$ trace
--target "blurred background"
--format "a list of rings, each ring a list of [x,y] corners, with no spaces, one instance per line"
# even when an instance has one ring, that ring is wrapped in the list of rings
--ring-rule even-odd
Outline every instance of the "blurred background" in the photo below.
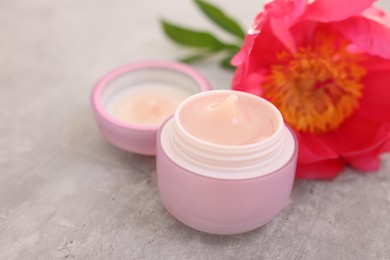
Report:
[[[349,169],[339,178],[332,182],[296,181],[291,203],[278,218],[264,227],[248,234],[228,237],[212,236],[195,231],[179,223],[168,214],[159,201],[156,187],[154,158],[125,153],[109,145],[103,140],[94,123],[89,102],[89,95],[93,85],[104,73],[122,64],[148,59],[172,60],[192,52],[173,43],[164,36],[159,23],[161,17],[180,25],[213,31],[223,39],[231,39],[203,16],[191,0],[138,1],[134,0],[0,0],[0,259],[225,259],[389,259],[390,232],[382,227],[389,227],[390,199],[389,160],[384,161],[382,171],[371,175],[360,175]],[[240,22],[247,29],[264,3],[259,0],[235,1],[211,0]],[[213,60],[193,65],[209,79],[214,88],[229,88],[233,72],[221,69]],[[390,12],[390,2],[379,0],[378,4]]]

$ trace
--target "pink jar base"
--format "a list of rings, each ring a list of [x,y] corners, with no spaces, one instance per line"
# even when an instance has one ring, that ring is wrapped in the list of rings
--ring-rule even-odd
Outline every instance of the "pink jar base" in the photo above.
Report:
[[[243,233],[257,228],[272,220],[286,205],[292,189],[295,173],[298,147],[297,140],[293,132],[295,146],[293,154],[288,162],[278,170],[263,176],[247,179],[230,180],[207,177],[187,170],[176,164],[165,152],[161,144],[160,138],[162,126],[158,132],[157,149],[157,174],[160,199],[168,211],[181,222],[195,229],[208,233],[225,235]]]

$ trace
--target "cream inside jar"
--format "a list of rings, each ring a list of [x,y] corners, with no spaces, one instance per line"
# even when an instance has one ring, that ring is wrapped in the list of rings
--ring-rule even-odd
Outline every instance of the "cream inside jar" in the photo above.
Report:
[[[274,115],[274,111],[267,106],[245,95],[238,95],[235,93],[228,95],[224,92],[220,92],[213,95],[209,95],[202,98],[195,99],[183,106],[179,114],[179,120],[184,129],[195,137],[211,143],[226,145],[245,145],[254,143],[268,138],[276,131],[278,124],[277,119]]]
[[[209,90],[211,87],[206,79],[196,71],[190,67],[179,63],[164,61],[142,61],[121,66],[109,72],[100,79],[95,85],[91,94],[91,102],[96,122],[102,134],[110,143],[119,148],[131,152],[148,155],[155,155],[156,151],[156,142],[158,130],[163,122],[174,113],[177,107],[183,100],[192,95],[204,91]]]

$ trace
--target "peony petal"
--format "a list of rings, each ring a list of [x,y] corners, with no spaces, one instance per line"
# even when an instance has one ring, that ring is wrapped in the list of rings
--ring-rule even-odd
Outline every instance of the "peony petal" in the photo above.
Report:
[[[239,52],[232,58],[231,63],[234,66],[238,66],[242,64],[251,53],[254,44],[257,37],[258,37],[266,23],[266,18],[265,14],[261,11],[256,17],[254,22],[252,26],[248,31],[245,37],[244,42]],[[264,35],[264,32],[261,34]]]
[[[248,32],[245,38],[244,43],[241,49],[233,58],[231,62],[232,66],[245,66],[239,73],[244,75],[252,73],[261,63],[267,63],[267,65],[275,61],[275,53],[284,49],[294,50],[295,46],[295,41],[289,30],[300,17],[303,14],[306,7],[306,0],[296,0],[292,1],[288,0],[280,0],[276,1],[272,1],[266,5],[266,11],[258,14],[251,28]],[[255,45],[258,54],[252,54]],[[250,57],[257,57],[256,60],[252,61]],[[277,15],[285,15],[284,17],[280,17]],[[236,83],[240,81],[235,80]],[[269,44],[271,42],[274,44]]]
[[[284,45],[290,52],[294,53],[297,49],[296,42],[289,28],[285,26],[285,22],[281,19],[271,19],[270,21],[271,27],[275,35]]]
[[[344,168],[344,162],[340,159],[334,159],[330,160],[326,160],[308,164],[298,164],[297,169],[296,177],[299,178],[309,179],[322,180],[332,179],[336,177]]]
[[[375,119],[369,116],[363,109],[359,109],[336,130],[319,136],[317,137],[319,138],[328,145],[338,154],[342,156],[350,153],[362,150],[363,151],[368,147],[370,147],[376,143],[375,137],[377,130],[381,123]]]
[[[360,102],[361,108],[365,111],[366,115],[362,115],[381,121],[390,121],[390,93],[389,89],[390,75],[390,60],[385,60],[378,57],[367,57],[366,61],[363,64],[367,70],[367,74],[363,80],[363,84],[366,86],[363,90],[363,96]]]
[[[351,165],[356,168],[364,171],[377,169],[379,165],[378,155],[390,151],[390,93],[389,89],[390,75],[388,72],[390,68],[390,61],[385,60],[378,57],[368,57],[368,59],[364,64],[367,70],[367,74],[363,81],[365,87],[363,90],[363,96],[360,102],[360,106],[351,117],[344,122],[338,130],[320,136],[318,136]]]
[[[254,32],[256,33],[248,33],[245,37],[244,43],[240,50],[237,54],[235,54],[231,61],[231,63],[233,66],[237,66],[241,65],[244,61],[250,54],[252,50],[254,42],[258,36],[259,32]]]
[[[290,22],[288,25],[289,27],[296,22],[299,17],[304,13],[307,4],[307,0],[273,0],[266,4],[265,4],[264,8],[266,13],[271,17],[269,18],[280,18],[285,19]]]
[[[329,147],[327,143],[326,143],[319,137],[310,133],[296,133],[298,138],[300,147],[299,151],[298,164],[309,164],[325,160],[332,159],[336,159],[339,157],[337,153]]]
[[[390,150],[390,121],[381,126],[372,145],[364,149],[351,152],[343,156],[349,164],[355,168],[361,170],[365,171],[369,171],[378,170],[380,167],[380,160],[378,156],[382,153],[389,152]]]
[[[232,89],[234,90],[243,91],[259,96],[263,95],[262,94],[262,91],[260,87],[259,87],[263,81],[264,79],[263,75],[260,73],[253,73],[242,78],[239,76],[242,75],[239,70],[243,67],[239,67],[236,72],[233,79],[233,85]]]
[[[390,22],[390,16],[383,10],[377,7],[373,6],[372,6],[364,11],[361,15],[369,19],[374,20],[378,22],[389,26]]]
[[[297,44],[293,35],[290,30],[293,25],[298,21],[304,12],[306,7],[306,0],[297,0],[293,1],[279,0],[277,1],[273,1],[265,6],[266,10],[269,17],[271,27],[274,34],[284,45],[290,52],[296,52]]]
[[[351,158],[361,156],[365,154],[371,154],[371,152],[375,150],[377,154],[389,151],[388,146],[388,142],[390,142],[390,122],[379,120],[376,118],[368,116],[363,110],[359,110],[341,126],[338,130],[319,136],[317,136],[343,158]]]
[[[349,18],[349,17],[359,15],[363,11],[371,6],[376,0],[322,0],[316,0],[308,5],[306,10],[305,17],[306,19],[311,20],[322,22],[327,22],[340,21]]]
[[[322,28],[326,26],[325,25],[317,23],[318,22],[308,21],[302,21],[294,25],[291,29],[291,31],[294,37],[295,41],[298,46],[300,46],[304,47],[313,45],[317,39],[316,34],[319,31],[324,31],[325,35],[333,33],[334,32],[329,32],[329,29],[331,29],[335,31],[333,27],[327,25],[326,30]]]
[[[264,8],[267,13],[274,17],[283,17],[289,14],[294,11],[294,3],[293,1],[283,0],[275,0],[265,4]]]
[[[351,166],[359,170],[366,171],[374,171],[379,169],[380,167],[380,161],[378,157],[378,155],[374,150],[373,152],[364,154],[360,156],[348,157],[346,159]]]
[[[267,70],[275,61],[277,52],[285,49],[279,40],[275,36],[271,30],[269,22],[264,22],[262,28],[258,28],[258,32],[248,33],[243,46],[239,53],[233,58],[232,63],[238,66],[236,70],[232,84],[233,88],[238,90],[247,91],[247,87],[251,88],[250,92],[255,93],[254,88],[259,88],[258,93],[260,93],[260,82],[263,80],[263,75],[268,72]],[[271,42],[274,44],[269,44]]]
[[[378,91],[385,92],[386,88],[383,84],[379,84],[377,83],[381,83],[381,81],[376,81],[376,79],[380,78],[380,80],[386,79],[390,79],[390,75],[388,75],[388,71],[390,71],[390,60],[386,60],[381,58],[377,56],[370,56],[363,54],[365,53],[357,51],[359,52],[356,53],[365,55],[363,59],[365,60],[361,62],[361,65],[365,67],[367,74],[364,79],[364,84],[370,86],[375,86],[369,88],[368,91],[372,91],[374,88]],[[375,95],[372,96],[375,97]]]
[[[231,60],[230,63],[233,66],[239,66],[244,60],[246,56],[245,50],[242,48],[241,47],[240,51],[235,54]]]
[[[386,59],[390,59],[390,50],[389,46],[390,38],[390,29],[387,25],[377,21],[361,16],[355,16],[357,17],[352,17],[343,21],[333,23],[336,29],[340,31],[345,37],[351,40],[354,44],[368,53],[372,55],[377,55],[381,57]]]

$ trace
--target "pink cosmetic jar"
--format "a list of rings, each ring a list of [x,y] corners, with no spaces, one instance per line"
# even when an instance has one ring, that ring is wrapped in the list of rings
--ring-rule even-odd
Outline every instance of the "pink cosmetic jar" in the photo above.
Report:
[[[293,132],[284,122],[281,114],[273,104],[255,95],[231,90],[216,90],[200,93],[192,96],[183,101],[177,108],[175,114],[164,123],[158,132],[157,145],[157,174],[159,193],[162,203],[173,216],[183,223],[195,229],[212,234],[236,234],[245,232],[258,228],[271,220],[286,206],[291,192],[295,174],[298,146],[297,140]],[[256,142],[242,145],[230,145],[218,144],[203,140],[191,134],[182,124],[181,115],[193,102],[203,98],[223,95],[227,97],[232,94],[240,98],[250,101],[259,108],[258,113],[267,112],[262,115],[267,123],[273,127],[274,131],[269,137]]]
[[[133,124],[121,121],[115,118],[110,112],[109,106],[113,99],[132,88],[141,84],[168,84],[182,90],[185,89],[191,95],[211,89],[207,80],[197,72],[188,66],[180,63],[163,61],[145,61],[122,66],[108,73],[101,78],[94,87],[91,97],[92,106],[97,125],[104,137],[113,145],[124,150],[136,153],[148,155],[155,155],[156,151],[156,138],[158,129],[162,125],[145,125]]]

